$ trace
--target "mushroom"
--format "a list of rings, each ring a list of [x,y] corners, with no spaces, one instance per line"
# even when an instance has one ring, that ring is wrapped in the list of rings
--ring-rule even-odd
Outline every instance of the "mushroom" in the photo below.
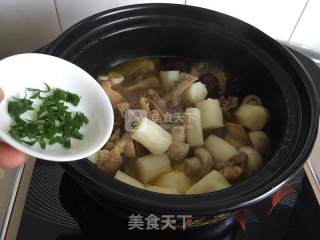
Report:
[[[183,160],[187,155],[189,151],[190,147],[190,145],[186,143],[178,142],[172,142],[172,143],[169,147],[166,153],[170,160],[174,162],[179,162]]]
[[[250,132],[249,133],[249,137],[251,141],[253,146],[260,154],[265,155],[270,151],[270,140],[267,134],[263,131],[252,131]]]
[[[240,153],[236,155],[231,158],[226,162],[222,163],[216,162],[214,162],[214,169],[219,170],[220,173],[229,181],[233,183],[235,183],[240,177],[242,173],[243,172],[248,160],[248,156],[245,152],[240,152]]]
[[[227,121],[234,121],[234,110],[238,107],[239,103],[239,101],[238,97],[228,97],[226,98],[223,96],[219,98],[219,100],[221,107],[223,115],[224,120]]]
[[[124,150],[125,147],[131,138],[131,136],[129,133],[125,133],[116,144],[112,150],[111,151],[106,149],[98,151],[98,159],[96,163],[97,167],[108,174],[112,175],[112,177],[121,166],[123,162],[123,159],[122,154]]]
[[[237,166],[233,166],[231,167],[226,167],[222,169],[219,171],[229,182],[234,183],[238,180],[243,171],[243,169],[241,167]]]
[[[208,174],[213,168],[213,161],[212,157],[209,152],[205,149],[201,147],[200,148],[196,148],[194,151],[194,157],[186,159],[185,158],[184,164],[185,162],[185,173],[190,177],[195,179],[199,179]]]
[[[223,139],[232,145],[237,148],[241,146],[250,145],[252,145],[251,144],[248,133],[247,132],[241,124],[233,123],[226,123],[224,126],[226,133]]]
[[[187,155],[190,149],[190,145],[186,143],[185,142],[186,138],[185,133],[185,128],[182,126],[176,126],[171,129],[172,143],[166,153],[172,162],[179,162],[183,160]]]
[[[247,128],[251,130],[260,130],[264,127],[267,122],[269,114],[268,113],[267,109],[262,106],[257,105],[243,104],[236,110],[235,115],[239,123],[240,123]]]
[[[202,164],[202,168],[200,174],[201,177],[205,175],[210,172],[213,168],[213,159],[211,155],[205,148],[201,147],[194,149],[194,155],[199,158]]]
[[[172,141],[175,142],[185,143],[186,139],[185,131],[185,127],[183,126],[176,126],[172,128],[171,133],[172,137]]]
[[[127,87],[120,90],[123,95],[129,95],[135,92],[139,92],[144,91],[151,88],[157,89],[160,85],[160,82],[158,78],[156,77],[149,77],[137,83]]]
[[[245,104],[254,105],[258,105],[262,106],[262,102],[260,98],[258,96],[254,95],[249,95],[247,96],[242,100],[241,105]]]
[[[163,97],[164,101],[168,103],[170,100],[173,107],[179,102],[177,98],[181,98],[182,93],[193,83],[198,80],[198,77],[191,74],[185,74],[182,79],[174,85],[170,92],[166,93]]]
[[[196,179],[200,178],[199,175],[199,174],[202,169],[202,165],[201,160],[197,157],[193,156],[195,157],[188,158],[184,160],[184,166],[185,174],[191,178],[196,178]]]
[[[230,96],[226,98],[223,96],[219,98],[219,103],[220,101],[221,109],[224,111],[222,112],[227,112],[231,110],[235,110],[238,106],[239,105],[239,101],[238,97],[230,97]]]
[[[220,170],[226,167],[227,166],[227,162],[217,161],[213,161],[213,169],[218,170]]]
[[[145,93],[145,96],[148,101],[152,107],[158,111],[162,114],[164,114],[165,111],[166,113],[166,103],[159,95],[156,91],[152,89],[148,89]]]
[[[240,168],[244,168],[246,165],[248,160],[248,156],[247,153],[243,152],[238,152],[240,153],[232,157],[228,160],[226,165],[229,166],[234,166],[236,165],[242,167]]]
[[[239,151],[242,152],[246,153],[248,156],[248,160],[246,166],[244,170],[244,175],[246,176],[250,176],[252,175],[262,168],[263,164],[263,161],[261,156],[260,153],[253,148],[249,146],[243,146],[239,148]]]
[[[118,92],[113,89],[112,90],[112,85],[110,81],[101,81],[100,84],[109,98],[113,107],[114,107],[120,103],[123,102],[125,102],[125,98]]]

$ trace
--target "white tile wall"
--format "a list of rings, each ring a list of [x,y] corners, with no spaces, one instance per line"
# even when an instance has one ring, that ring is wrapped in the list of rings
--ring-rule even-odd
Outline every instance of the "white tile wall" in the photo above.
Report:
[[[56,0],[56,3],[60,18],[61,22],[62,29],[64,30],[68,28],[77,22],[91,15],[108,9],[117,7],[131,4],[148,3],[160,3],[158,2],[167,3],[173,3],[184,4],[186,0],[126,0]]]
[[[275,39],[284,40],[284,41],[288,40],[301,13],[308,0],[186,0],[187,4],[208,8],[214,10],[236,17],[253,25],[266,33]]]
[[[287,41],[290,37],[290,41],[314,48],[320,51],[320,30],[317,29],[317,25],[320,21],[320,0],[209,0],[101,0],[0,0],[0,58],[13,54],[33,50],[53,40],[56,36],[60,34],[60,29],[64,30],[80,20],[95,13],[108,9],[129,4],[162,2],[183,4],[187,1],[187,4],[204,7],[225,13],[241,19],[259,28],[271,36],[277,39]],[[305,10],[302,15],[303,8]],[[301,15],[299,23],[297,23]]]
[[[309,0],[308,4],[305,9],[298,24],[297,25],[290,39],[290,42],[297,43],[304,46],[315,50],[320,51],[320,30],[319,26],[320,20],[320,1],[318,0]]]
[[[13,54],[33,50],[53,40],[60,32],[58,21],[53,0],[0,0],[0,58]]]

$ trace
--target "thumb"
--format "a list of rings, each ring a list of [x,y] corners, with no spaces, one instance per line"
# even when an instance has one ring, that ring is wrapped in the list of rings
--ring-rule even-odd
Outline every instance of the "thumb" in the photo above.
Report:
[[[17,167],[21,165],[25,162],[26,158],[25,154],[13,148],[7,144],[5,143],[0,142],[0,167],[3,168],[13,168]]]

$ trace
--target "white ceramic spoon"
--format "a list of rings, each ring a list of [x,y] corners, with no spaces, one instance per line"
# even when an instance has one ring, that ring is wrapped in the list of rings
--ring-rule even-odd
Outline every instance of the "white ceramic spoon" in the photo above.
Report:
[[[69,161],[82,159],[87,157],[98,151],[108,140],[112,132],[114,121],[113,109],[110,100],[95,79],[86,72],[77,66],[69,62],[59,58],[43,54],[28,53],[11,56],[0,61],[0,86],[3,90],[5,96],[3,100],[0,104],[0,139],[17,149],[31,156],[42,159],[56,161]],[[8,102],[15,97],[24,97],[25,93],[25,88],[34,88],[45,89],[44,82],[53,88],[59,88],[77,94],[82,97],[78,106],[74,108],[74,111],[81,111],[88,117],[89,123],[81,128],[80,132],[84,134],[84,140],[71,140],[71,148],[64,148],[61,144],[47,145],[46,149],[41,149],[38,143],[31,147],[23,143],[18,142],[12,138],[8,131],[14,122],[8,113]]]

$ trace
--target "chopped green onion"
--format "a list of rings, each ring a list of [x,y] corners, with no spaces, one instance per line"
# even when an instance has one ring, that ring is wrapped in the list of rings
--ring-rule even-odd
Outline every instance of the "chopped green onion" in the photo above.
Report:
[[[51,145],[57,143],[62,145],[66,148],[71,148],[71,138],[81,140],[85,137],[80,131],[81,127],[82,127],[90,122],[83,112],[74,112],[68,111],[69,107],[65,103],[69,103],[76,107],[78,105],[81,97],[76,94],[57,88],[52,90],[49,85],[45,84],[46,89],[44,90],[32,88],[27,88],[26,91],[32,93],[32,95],[28,97],[26,92],[25,98],[21,99],[14,98],[13,100],[8,102],[8,112],[15,122],[11,127],[9,131],[10,135],[16,140],[31,146],[38,142],[41,148],[45,149],[48,144]],[[36,119],[32,120],[28,119],[22,119],[21,115],[31,110]],[[33,106],[35,98],[42,102],[36,109]],[[39,94],[46,94],[46,96],[42,96]]]

